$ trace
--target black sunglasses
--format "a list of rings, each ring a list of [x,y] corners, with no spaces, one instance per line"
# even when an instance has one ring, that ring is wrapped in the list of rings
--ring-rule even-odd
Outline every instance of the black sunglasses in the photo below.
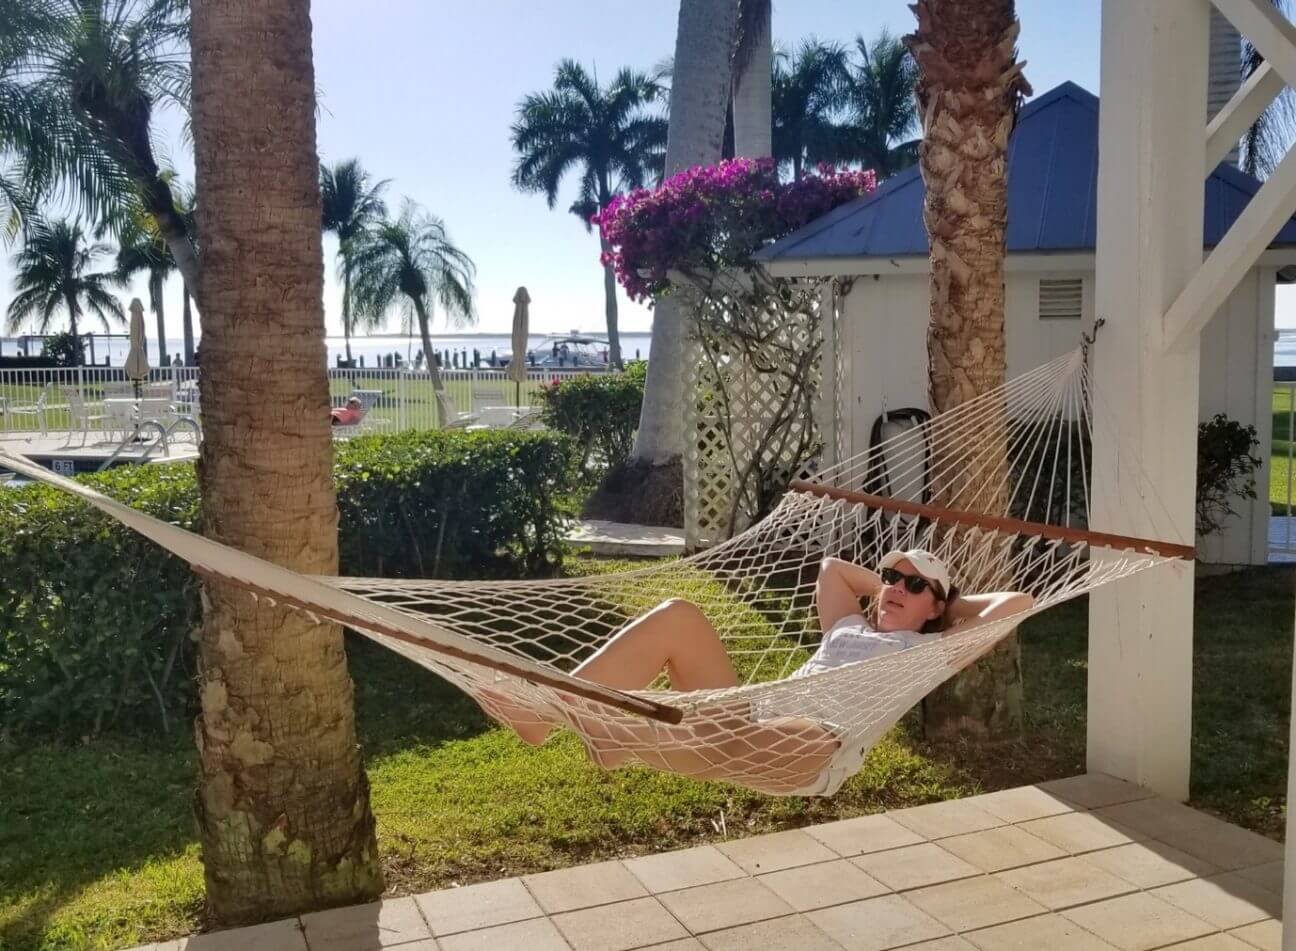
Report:
[[[879,574],[884,584],[893,585],[903,582],[905,588],[909,593],[917,595],[930,588],[934,596],[939,600],[943,600],[943,595],[937,584],[920,575],[903,573],[894,568],[882,568]]]

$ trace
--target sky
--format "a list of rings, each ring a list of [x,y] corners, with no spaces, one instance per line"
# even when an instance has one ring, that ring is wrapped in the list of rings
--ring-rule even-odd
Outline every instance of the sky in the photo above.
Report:
[[[453,240],[477,263],[478,331],[508,333],[517,285],[529,288],[533,331],[599,330],[604,326],[602,277],[596,236],[566,210],[575,196],[576,181],[567,182],[554,210],[549,209],[542,195],[515,192],[509,182],[513,159],[508,133],[520,98],[550,87],[556,62],[573,57],[605,79],[624,65],[646,69],[672,53],[679,5],[671,0],[504,0],[452,4],[439,0],[315,0],[312,5],[316,81],[322,97],[317,140],[325,163],[357,156],[374,177],[389,179],[387,198],[394,209],[406,197],[444,219]],[[1021,57],[1037,95],[1068,79],[1098,93],[1100,0],[1018,0]],[[915,22],[905,0],[774,0],[774,42],[790,46],[811,35],[847,43],[860,34],[871,39],[884,29],[902,36]],[[158,149],[188,182],[192,182],[193,160],[180,135],[180,117],[165,113],[158,124]],[[326,236],[325,314],[330,334],[340,334],[340,289],[335,277],[336,241]],[[651,311],[620,296],[621,329],[645,332],[651,328]],[[179,337],[180,286],[172,279],[166,293],[168,336]],[[0,261],[0,302],[8,299],[13,270],[5,254]],[[1278,311],[1296,327],[1296,307],[1282,307]],[[122,295],[146,297],[142,280]],[[434,331],[449,329],[438,316]]]

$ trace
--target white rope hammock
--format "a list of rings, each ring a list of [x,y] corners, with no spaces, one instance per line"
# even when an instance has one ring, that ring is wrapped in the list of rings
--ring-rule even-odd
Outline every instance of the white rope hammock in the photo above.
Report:
[[[489,713],[569,728],[580,734],[595,761],[608,767],[637,763],[702,779],[723,779],[774,794],[830,795],[859,766],[866,751],[928,692],[1007,636],[1028,616],[1141,570],[1194,557],[1190,546],[1088,531],[1093,406],[1084,351],[1076,350],[948,413],[895,433],[868,451],[796,483],[771,514],[742,534],[701,554],[633,571],[563,580],[477,582],[304,576],[150,517],[18,456],[0,451],[0,465],[72,493],[189,562],[199,574],[349,627],[428,668],[473,696]],[[925,548],[943,559],[962,593],[1011,589],[1033,594],[1035,605],[1017,615],[946,635],[917,647],[805,676],[789,677],[809,657],[821,637],[812,604],[817,565],[832,555],[871,567],[890,549]],[[662,688],[623,693],[569,674],[631,619],[671,597],[696,603],[716,628],[742,680],[740,687],[679,693]],[[1142,485],[1136,492],[1143,525],[1169,525],[1155,513],[1156,492]]]

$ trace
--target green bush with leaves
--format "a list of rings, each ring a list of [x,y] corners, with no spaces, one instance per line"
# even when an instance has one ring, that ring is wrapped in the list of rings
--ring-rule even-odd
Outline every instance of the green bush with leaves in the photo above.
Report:
[[[185,563],[67,494],[41,485],[0,491],[0,730],[40,731],[80,737],[106,729],[171,728],[193,708],[195,663],[192,633],[199,618],[199,584]],[[448,431],[365,437],[340,446],[335,462],[341,570],[344,574],[404,577],[488,577],[545,575],[560,568],[564,502],[570,495],[574,452],[568,439],[548,433],[466,432]],[[192,465],[132,466],[85,478],[88,483],[136,508],[189,529],[201,530],[201,507]]]
[[[69,367],[83,365],[85,361],[84,348],[81,338],[65,331],[46,337],[42,345],[41,356],[53,359],[58,367]]]
[[[615,374],[586,374],[573,377],[541,388],[542,419],[547,426],[572,437],[578,449],[581,472],[593,475],[624,462],[633,447],[634,436],[638,427],[646,377],[646,361],[628,363],[624,372]]]
[[[1260,445],[1255,427],[1243,424],[1223,414],[1216,414],[1213,418],[1199,424],[1197,454],[1196,533],[1203,537],[1223,531],[1226,519],[1238,515],[1232,506],[1233,500],[1252,500],[1256,499],[1255,471],[1263,462],[1254,454]]]

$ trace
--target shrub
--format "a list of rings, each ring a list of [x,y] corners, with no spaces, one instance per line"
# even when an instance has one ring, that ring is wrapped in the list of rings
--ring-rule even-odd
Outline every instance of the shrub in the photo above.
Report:
[[[42,345],[41,356],[52,359],[57,367],[79,366],[85,364],[83,340],[65,331],[46,337]]]
[[[106,728],[169,727],[194,706],[194,650],[191,633],[199,617],[199,584],[187,565],[73,497],[42,485],[0,491],[0,721],[6,728],[85,736]],[[340,518],[339,539],[342,573],[357,575],[450,577],[540,575],[556,571],[561,560],[562,500],[568,495],[573,452],[569,440],[552,434],[454,431],[376,436],[353,440],[338,450],[335,468]],[[190,529],[201,529],[199,496],[192,465],[128,466],[85,481],[145,512]]]
[[[468,433],[450,430],[367,437],[350,441],[337,454],[335,468],[340,516],[340,561],[343,574],[394,577],[467,578],[537,576],[554,573],[561,562],[565,501],[570,495],[574,456],[570,440],[550,434],[481,431]]]
[[[1195,531],[1199,538],[1223,532],[1227,518],[1238,515],[1233,506],[1235,501],[1255,500],[1256,496],[1254,473],[1262,461],[1253,454],[1260,444],[1254,426],[1245,425],[1223,414],[1216,414],[1213,418],[1199,424],[1197,446],[1197,481],[1195,495]],[[1084,521],[1078,516],[1087,510],[1085,494],[1093,482],[1091,468],[1093,450],[1088,432],[1069,422],[1066,426],[1070,447],[1062,443],[1056,451],[1051,440],[1042,441],[1014,457],[1013,473],[1014,483],[1024,485],[1033,476],[1053,466],[1052,477],[1043,490],[1018,494],[1011,515],[1033,521],[1061,522],[1068,512],[1076,525]],[[1059,434],[1063,423],[1055,420],[1048,431]],[[1071,470],[1069,479],[1064,476],[1067,464]]]
[[[1254,472],[1263,462],[1253,454],[1259,445],[1255,427],[1242,424],[1222,414],[1217,414],[1210,420],[1199,424],[1197,454],[1196,533],[1203,537],[1223,530],[1226,519],[1237,515],[1232,506],[1233,500],[1254,500],[1256,496]]]
[[[646,362],[630,362],[622,374],[582,374],[541,388],[542,418],[547,426],[571,437],[577,448],[581,473],[609,468],[623,463],[631,451],[641,412],[646,374]]]

